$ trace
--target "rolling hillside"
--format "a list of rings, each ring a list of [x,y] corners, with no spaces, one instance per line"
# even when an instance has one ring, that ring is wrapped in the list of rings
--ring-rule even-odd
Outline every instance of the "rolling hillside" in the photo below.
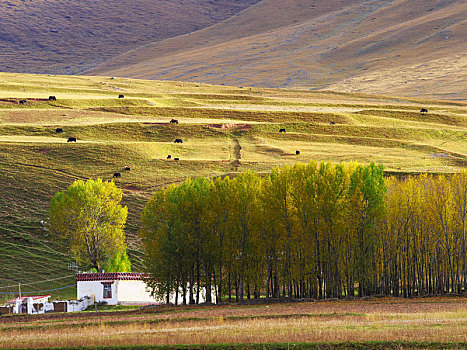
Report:
[[[467,35],[467,5],[465,1],[417,0],[371,0],[331,0],[327,1],[292,0],[285,3],[279,0],[264,0],[225,21],[199,31],[143,46],[105,62],[85,73],[151,79],[170,79],[237,86],[245,86],[320,89],[324,88],[348,92],[381,93],[390,95],[462,100],[467,98],[465,83],[467,76]]]
[[[387,171],[399,173],[435,172],[452,172],[467,166],[467,103],[449,102],[333,92],[244,88],[164,81],[135,80],[120,78],[76,76],[48,76],[0,73],[0,241],[0,298],[8,298],[7,292],[14,292],[19,281],[25,284],[22,291],[33,292],[66,287],[73,284],[74,278],[66,266],[74,260],[51,241],[41,225],[41,220],[47,220],[48,203],[55,192],[64,189],[75,180],[100,177],[109,181],[115,172],[122,172],[122,177],[114,181],[124,190],[124,202],[129,208],[129,218],[126,230],[130,255],[135,272],[141,269],[141,253],[137,236],[140,210],[151,194],[162,186],[194,176],[225,176],[249,169],[264,173],[276,166],[312,160],[375,162],[383,164]],[[51,292],[55,297],[74,296],[74,288],[66,288]],[[77,137],[77,143],[67,143],[68,137]],[[420,108],[428,108],[428,114],[420,115]],[[183,144],[174,144],[175,138],[183,138]],[[173,118],[179,121],[178,125],[168,123]],[[50,95],[56,96],[57,101],[48,101]],[[39,280],[46,280],[39,284],[28,284]],[[55,128],[62,128],[64,133],[57,133]],[[281,128],[287,129],[285,133],[278,133]]]
[[[73,74],[90,68],[100,62],[142,45],[198,30],[224,20],[260,0],[180,0],[176,1],[166,0],[141,0],[137,1],[127,0],[82,0],[78,1],[60,0],[40,0],[30,1],[11,0],[0,2],[0,71],[36,73]]]

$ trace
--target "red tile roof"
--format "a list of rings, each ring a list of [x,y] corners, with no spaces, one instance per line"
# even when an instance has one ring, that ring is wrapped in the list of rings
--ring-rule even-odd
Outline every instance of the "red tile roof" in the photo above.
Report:
[[[149,275],[142,273],[126,273],[119,272],[115,273],[81,273],[76,275],[76,281],[102,281],[109,282],[117,280],[142,280],[142,278]]]
[[[41,295],[39,296],[22,296],[21,299],[22,303],[26,298],[31,298],[34,300],[32,301],[38,300],[44,298],[48,298],[52,296],[50,295]],[[17,298],[13,299],[7,301],[6,304],[10,303],[14,303],[18,300],[18,296]]]

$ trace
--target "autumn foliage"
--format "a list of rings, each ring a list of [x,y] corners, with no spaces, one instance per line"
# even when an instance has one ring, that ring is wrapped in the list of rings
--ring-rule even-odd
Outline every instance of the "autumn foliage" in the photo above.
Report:
[[[467,172],[436,176],[422,175],[400,179],[383,177],[383,166],[352,163],[313,162],[273,169],[265,178],[249,170],[236,177],[212,180],[205,178],[187,179],[182,184],[169,186],[155,193],[143,210],[141,236],[145,253],[145,267],[152,276],[148,283],[155,294],[167,296],[171,294],[184,303],[198,303],[201,288],[206,288],[206,298],[210,301],[210,290],[216,290],[217,299],[272,298],[339,298],[347,296],[394,295],[409,296],[457,292],[466,287],[465,223],[466,219]]]
[[[131,268],[126,252],[125,238],[123,229],[126,221],[128,210],[120,205],[124,193],[112,182],[90,179],[86,181],[77,180],[64,191],[56,193],[50,202],[48,227],[51,235],[58,240],[62,240],[64,250],[71,252],[82,266],[91,267],[99,271],[105,266],[117,271],[124,272]]]

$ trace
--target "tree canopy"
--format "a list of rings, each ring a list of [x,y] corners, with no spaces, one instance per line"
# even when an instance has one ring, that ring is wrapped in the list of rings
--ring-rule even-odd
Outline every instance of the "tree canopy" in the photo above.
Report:
[[[224,298],[240,300],[263,295],[270,298],[285,297],[340,298],[345,296],[398,295],[410,296],[456,292],[467,289],[466,239],[467,195],[467,170],[451,175],[392,177],[384,177],[382,165],[351,163],[335,164],[315,161],[272,169],[271,173],[263,177],[249,170],[233,178],[215,179],[186,179],[181,185],[172,185],[155,193],[143,210],[141,236],[145,253],[146,270],[152,276],[148,281],[154,293],[164,295],[175,294],[175,299],[187,303],[197,303],[200,293],[215,290],[218,302]]]
[[[99,179],[95,180],[90,179],[86,181],[79,180],[70,185],[66,190],[55,194],[50,203],[49,212],[49,230],[53,236],[64,241],[66,247],[76,258],[79,263],[101,271],[105,264],[111,268],[119,268],[123,266],[127,269],[131,269],[126,252],[124,228],[128,212],[127,208],[120,205],[124,193],[112,182],[103,181]]]
[[[382,214],[385,190],[382,167],[376,165],[338,164],[311,162],[290,167],[276,168],[266,177],[261,177],[250,170],[232,179],[188,179],[180,185],[173,185],[155,193],[143,210],[141,236],[145,253],[147,271],[153,276],[150,285],[160,294],[176,293],[181,295],[183,302],[196,302],[201,287],[205,287],[207,296],[214,284],[219,300],[224,294],[231,298],[233,289],[238,299],[252,296],[259,297],[261,290],[266,289],[266,295],[272,297],[316,294],[329,296],[341,294],[343,282],[360,277],[362,285],[372,283],[367,277],[371,271],[372,246],[376,238],[374,220]],[[341,254],[349,249],[351,253]]]

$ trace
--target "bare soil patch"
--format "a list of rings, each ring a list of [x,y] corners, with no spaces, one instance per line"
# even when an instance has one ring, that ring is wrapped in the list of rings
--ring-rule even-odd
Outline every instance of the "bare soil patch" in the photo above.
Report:
[[[230,124],[210,124],[204,125],[207,127],[217,129],[232,130],[230,129],[242,130],[247,131],[252,129],[252,125],[250,124],[236,124],[232,123]]]

